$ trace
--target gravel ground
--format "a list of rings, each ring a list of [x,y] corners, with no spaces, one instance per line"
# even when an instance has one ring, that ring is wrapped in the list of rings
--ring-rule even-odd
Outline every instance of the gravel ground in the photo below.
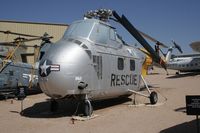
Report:
[[[170,71],[168,76],[163,70],[156,68],[153,74],[149,75],[145,78],[155,91],[159,92],[159,103],[155,106],[149,106],[149,100],[140,96],[135,96],[133,95],[128,98],[109,100],[93,103],[94,109],[94,114],[99,115],[96,118],[85,121],[72,121],[71,118],[76,109],[76,103],[69,101],[59,101],[59,111],[53,115],[49,110],[49,98],[43,94],[39,94],[26,97],[28,98],[23,102],[24,108],[24,112],[23,116],[20,115],[21,107],[21,102],[11,99],[0,101],[0,133],[71,133],[112,133],[128,133],[132,132],[137,133],[186,133],[191,133],[196,132],[196,116],[187,116],[185,106],[185,95],[200,95],[200,74],[183,74],[179,76],[174,76],[175,71]],[[133,97],[138,105],[139,106],[131,106]]]

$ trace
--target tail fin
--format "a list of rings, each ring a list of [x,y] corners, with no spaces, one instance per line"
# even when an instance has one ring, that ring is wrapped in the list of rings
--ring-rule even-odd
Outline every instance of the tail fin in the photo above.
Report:
[[[170,47],[168,50],[167,55],[166,53],[166,57],[165,60],[167,64],[171,58],[172,53],[173,49],[173,47]]]

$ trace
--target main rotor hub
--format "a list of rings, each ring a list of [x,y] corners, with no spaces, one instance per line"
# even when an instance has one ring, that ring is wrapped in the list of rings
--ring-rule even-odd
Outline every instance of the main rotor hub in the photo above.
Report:
[[[98,18],[100,20],[104,21],[108,21],[108,20],[113,14],[112,15],[112,10],[108,9],[100,9],[96,10],[92,11],[92,10],[87,12],[84,16],[84,18],[90,19],[93,18]]]

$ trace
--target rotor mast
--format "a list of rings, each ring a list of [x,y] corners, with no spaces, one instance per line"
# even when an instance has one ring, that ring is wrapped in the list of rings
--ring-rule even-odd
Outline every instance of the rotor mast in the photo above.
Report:
[[[107,9],[100,9],[96,10],[92,11],[92,10],[87,12],[84,16],[85,19],[90,19],[95,18],[105,22],[109,22],[107,21],[113,16],[112,11],[113,10]]]

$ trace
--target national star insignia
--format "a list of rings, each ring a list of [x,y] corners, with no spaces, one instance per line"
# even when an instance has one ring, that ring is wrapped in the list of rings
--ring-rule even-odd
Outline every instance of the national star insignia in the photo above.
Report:
[[[45,59],[45,63],[44,61],[43,65],[40,66],[41,72],[41,76],[44,72],[45,75],[47,75],[47,69],[52,66],[46,64],[47,61]]]

